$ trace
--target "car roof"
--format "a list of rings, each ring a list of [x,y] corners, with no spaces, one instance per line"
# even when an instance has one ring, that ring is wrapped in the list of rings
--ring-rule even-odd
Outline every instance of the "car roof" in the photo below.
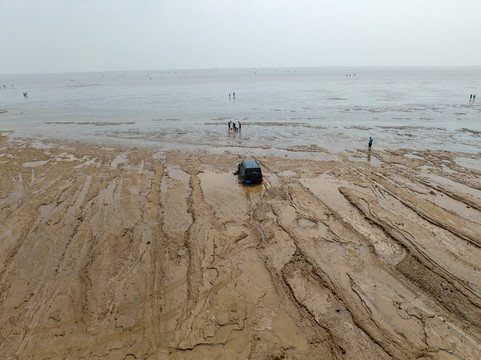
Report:
[[[247,160],[243,161],[243,163],[246,169],[247,168],[259,168],[259,165],[256,160]]]

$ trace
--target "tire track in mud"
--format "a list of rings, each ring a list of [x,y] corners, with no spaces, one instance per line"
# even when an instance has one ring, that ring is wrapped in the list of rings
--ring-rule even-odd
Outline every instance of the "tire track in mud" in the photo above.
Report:
[[[399,166],[395,164],[384,163],[382,167],[375,167],[364,164],[360,170],[363,169],[381,174],[385,177],[390,177],[389,174],[396,173],[396,177],[400,176],[404,179],[404,184],[411,185],[405,188],[410,191],[424,194],[414,187],[417,185],[422,185],[427,188],[440,192],[456,200],[466,203],[471,203],[476,204],[473,206],[479,206],[478,202],[470,197],[465,195],[463,197],[460,192],[452,191],[438,183],[428,180],[430,175],[434,175],[465,187],[470,188],[473,190],[481,190],[480,184],[472,186],[474,183],[469,181],[469,177],[473,176],[473,172],[458,172],[454,174],[450,172],[443,171],[442,169],[436,168],[437,164],[432,163],[432,167],[429,172],[419,172],[419,168],[416,164],[404,163]],[[450,171],[455,171],[455,167],[449,166]],[[397,185],[401,185],[399,181]]]
[[[152,280],[154,289],[156,289],[153,313],[158,312],[158,321],[156,325],[152,320],[152,325],[158,335],[156,342],[164,349],[169,349],[169,353],[175,347],[176,339],[179,335],[179,331],[182,327],[181,319],[189,310],[186,305],[187,299],[187,278],[189,263],[187,245],[187,238],[188,230],[192,223],[192,216],[189,212],[188,203],[192,190],[190,186],[190,175],[180,169],[175,153],[168,153],[162,161],[162,173],[159,179],[158,206],[160,218],[158,242],[153,249],[151,261],[156,269],[156,278]]]
[[[481,225],[477,225],[467,220],[448,210],[441,208],[430,202],[422,199],[417,200],[413,196],[391,180],[386,178],[381,174],[371,171],[369,175],[365,174],[370,180],[374,184],[381,187],[385,192],[418,214],[420,217],[438,227],[442,228],[480,248],[481,248]]]
[[[451,250],[449,255],[454,257],[458,263],[464,263],[476,271],[480,271],[474,265],[472,261],[468,263],[466,257],[461,254],[473,246],[477,252],[478,243],[464,234],[473,235],[479,237],[478,228],[481,233],[481,224],[475,221],[471,221],[457,214],[456,212],[437,205],[422,197],[416,199],[407,191],[411,188],[400,185],[398,176],[393,179],[389,177],[385,170],[381,172],[370,169],[366,172],[362,173],[365,178],[372,182],[379,192],[383,193],[386,198],[394,199],[411,211],[418,217],[421,222],[425,221],[433,228],[433,232],[446,238],[446,235],[454,241],[466,241],[466,244],[460,244],[464,250],[459,250],[459,254]],[[420,250],[419,246],[416,246],[410,241],[402,233],[407,231],[395,231],[397,235],[404,239],[404,245],[409,243],[414,246],[416,253],[422,253],[422,256],[431,263],[437,263],[429,256]],[[475,292],[466,281],[455,276],[447,270],[445,265],[437,265],[438,269],[443,269],[446,273],[448,277],[456,278],[470,294]],[[459,204],[470,203],[466,197],[460,195],[454,197],[458,198]],[[428,188],[433,189],[432,185],[426,185],[423,179],[417,179],[420,183]],[[409,237],[414,238],[419,238],[419,236],[412,235],[408,232]],[[408,182],[412,180],[409,175],[405,175]],[[456,227],[467,229],[458,231]],[[363,209],[361,213],[365,214],[367,209]],[[396,190],[397,185],[403,189]],[[373,195],[377,198],[377,194],[373,191]],[[474,210],[470,213],[474,216]],[[380,200],[375,202],[381,204]],[[358,203],[356,207],[363,204]],[[394,223],[388,226],[393,227]],[[395,226],[399,230],[399,226]],[[445,232],[450,234],[443,234]],[[406,182],[401,180],[402,183]],[[479,294],[479,288],[477,292]]]
[[[322,353],[324,359],[335,359],[345,352],[333,343],[328,329],[317,324],[309,310],[306,306],[297,300],[288,280],[289,276],[289,270],[286,270],[293,261],[293,257],[284,265],[280,271],[273,268],[266,259],[264,254],[263,266],[269,271],[272,283],[282,297],[282,302],[288,302],[288,308],[292,308],[289,313],[291,318],[296,320],[297,324],[308,339],[313,348],[309,354],[305,354],[306,358],[315,357]],[[272,195],[271,192],[275,193],[274,197],[276,197],[280,189],[267,182],[267,186],[263,185],[265,192],[257,203],[254,205],[249,197],[249,217],[253,224],[254,229],[259,235],[260,243],[257,248],[263,253],[269,241],[267,234],[271,231],[266,229],[265,219],[263,217],[259,218],[257,213],[260,207],[265,208],[266,206],[272,210],[272,208],[269,204]],[[269,354],[277,354],[278,358],[283,358],[287,355],[286,350],[279,352],[279,350],[271,349]],[[265,356],[262,352],[260,354],[256,352],[256,344],[249,355],[248,359],[256,359],[261,354]],[[259,161],[267,171],[279,181],[278,175],[273,171]],[[279,229],[279,225],[276,220],[274,227]]]
[[[157,302],[154,296],[146,298],[139,297],[139,293],[144,294],[146,289],[150,289],[150,278],[143,275],[145,270],[149,272],[153,263],[144,260],[151,247],[158,246],[152,235],[153,231],[145,224],[147,219],[153,219],[152,228],[158,220],[158,206],[152,206],[149,195],[155,196],[159,193],[151,189],[160,178],[141,161],[142,165],[135,175],[126,169],[114,170],[97,185],[101,190],[93,201],[86,206],[85,216],[87,225],[96,231],[88,231],[88,242],[83,247],[83,267],[78,270],[78,277],[83,280],[80,298],[85,300],[77,305],[83,310],[81,320],[85,322],[86,336],[100,328],[105,333],[116,338],[124,344],[120,347],[110,344],[106,346],[104,356],[117,357],[129,349],[139,354],[151,352],[156,345],[151,333],[159,326],[149,326],[149,322],[158,317],[158,310],[150,308],[150,301]],[[146,329],[153,329],[140,338],[131,331],[144,319]],[[90,356],[102,356],[91,351]],[[151,277],[156,274],[156,270],[152,269]],[[128,161],[138,163],[134,158]],[[152,316],[145,318],[146,313]]]
[[[370,222],[383,230],[387,235],[406,249],[409,255],[406,258],[396,265],[396,269],[401,272],[404,276],[415,283],[418,288],[423,289],[427,296],[437,301],[449,311],[456,314],[465,320],[473,324],[477,327],[481,327],[481,301],[465,283],[446,271],[445,268],[437,264],[425,254],[411,241],[404,236],[402,232],[383,221],[368,207],[362,205],[362,201],[368,204],[371,202],[364,200],[366,195],[354,192],[352,189],[341,188],[340,191],[352,205],[360,211]]]
[[[244,273],[239,269],[244,266],[243,261],[237,257],[245,251],[256,246],[256,240],[251,237],[257,232],[251,224],[241,224],[234,220],[228,220],[217,217],[215,208],[208,202],[199,176],[202,172],[202,164],[198,158],[188,159],[188,165],[190,194],[188,200],[189,207],[188,211],[193,220],[187,232],[187,242],[189,261],[187,276],[188,292],[184,313],[178,323],[176,332],[182,336],[177,335],[170,346],[172,352],[202,352],[209,348],[220,347],[230,352],[228,339],[233,342],[243,343],[251,330],[246,324],[253,321],[248,309],[242,309],[246,305],[239,301],[243,298],[242,291],[236,289]],[[250,194],[250,187],[244,187],[248,209],[252,209],[253,203]],[[231,308],[232,314],[223,314],[225,306]],[[207,319],[205,314],[216,314],[217,311],[221,314]],[[228,228],[234,228],[236,236],[228,233]],[[199,323],[203,325],[205,329],[199,334]],[[227,305],[211,301],[217,298]],[[184,328],[191,328],[191,332],[186,334]],[[206,273],[215,271],[215,277]],[[228,335],[218,336],[225,331]],[[250,351],[256,352],[254,345]],[[245,351],[250,348],[246,344]],[[249,302],[253,299],[244,299]],[[229,293],[235,295],[229,297]]]
[[[91,267],[98,257],[95,253],[101,243],[98,239],[104,228],[94,218],[99,218],[100,210],[105,207],[99,201],[99,193],[98,189],[103,187],[104,181],[113,181],[114,185],[119,178],[119,174],[112,174],[112,178],[108,177],[89,185],[88,176],[84,177],[85,182],[77,181],[75,187],[68,190],[62,189],[54,193],[51,199],[46,202],[53,205],[52,199],[66,196],[70,199],[68,204],[63,201],[61,208],[55,207],[49,209],[49,214],[39,211],[42,215],[38,217],[37,225],[43,226],[47,223],[51,225],[53,217],[64,216],[61,222],[54,221],[59,232],[50,239],[55,245],[52,249],[52,258],[59,260],[51,266],[55,266],[55,274],[52,278],[46,277],[39,283],[30,302],[44,303],[41,307],[31,308],[31,314],[26,316],[24,320],[30,324],[28,333],[24,337],[28,341],[18,347],[17,353],[27,352],[31,351],[33,344],[31,340],[37,337],[38,323],[45,320],[48,312],[47,306],[55,300],[57,290],[52,287],[53,283],[61,281],[65,274],[74,271],[83,262],[78,271],[78,279],[83,285],[79,287],[81,300],[78,304],[74,304],[77,310],[76,321],[83,323],[87,332],[91,332],[92,326],[102,327],[98,320],[93,318],[92,314],[99,314],[102,318],[110,317],[115,306],[115,294],[112,287],[114,283],[121,284],[125,279],[125,272],[132,272],[132,266],[136,264],[120,256],[124,265],[114,266],[116,272],[107,285],[105,303],[92,313],[87,305],[89,302],[98,303],[90,299],[92,291],[98,291],[97,286],[92,284]],[[80,237],[84,238],[90,249],[84,254],[80,253],[77,260],[72,259],[72,250],[75,252],[78,248]],[[129,253],[132,249],[133,229],[122,228],[118,230],[120,237],[125,237],[131,245],[126,247]],[[113,236],[104,238],[109,242],[115,244],[116,240]],[[100,233],[91,232],[91,228],[98,228]],[[59,322],[63,318],[55,315]],[[121,196],[128,199],[128,193]],[[70,191],[70,195],[65,195],[65,191]],[[35,301],[40,297],[45,301]],[[119,190],[123,187],[120,182]],[[112,207],[118,206],[112,203]],[[64,284],[59,287],[64,288]]]
[[[278,219],[281,213],[277,213],[277,225],[279,226],[285,231],[289,233],[289,237],[295,242],[298,253],[297,261],[306,261],[309,266],[313,267],[318,274],[325,273],[322,275],[327,277],[323,284],[329,284],[328,290],[340,298],[351,316],[354,322],[371,340],[373,344],[377,344],[386,351],[384,353],[397,358],[407,358],[416,352],[411,342],[410,346],[397,339],[380,328],[378,322],[372,319],[369,311],[365,305],[361,305],[365,302],[359,297],[360,301],[360,305],[354,305],[357,301],[346,292],[348,285],[334,286],[335,282],[332,282],[331,278],[317,266],[313,266],[313,261],[306,255],[304,250],[299,245],[300,238],[296,238],[296,234],[288,230],[293,228],[289,226],[283,226],[281,221]],[[318,199],[312,195],[313,201],[306,200],[307,196],[300,196],[298,192],[297,194],[292,193],[292,189],[297,187],[291,184],[288,197],[284,196],[284,198],[289,200],[283,207],[294,206],[297,210],[297,218],[317,219],[325,224],[329,225],[329,218],[327,222],[319,218],[319,214],[325,213],[325,211],[314,210],[308,210]],[[427,339],[426,330],[420,333],[420,334],[425,344],[418,348],[417,353],[421,356],[433,356],[437,351],[433,349],[429,350],[429,346],[426,342]],[[295,301],[299,302],[299,306],[308,309],[310,305],[305,305],[310,301],[306,297],[302,301],[302,296],[295,293],[294,288],[291,284],[287,284],[290,288]],[[386,270],[393,275],[390,276],[396,276],[397,271],[404,270],[400,273],[408,272],[411,270],[408,265],[403,268],[402,264],[394,269],[390,267],[385,267]],[[352,203],[352,199],[348,199],[352,206],[363,214],[367,222],[373,226],[378,226],[369,216],[366,216],[364,209],[360,209]],[[470,312],[471,311],[479,312],[479,308],[477,303],[472,304],[472,306],[468,305],[468,309],[462,310],[465,315]],[[335,212],[330,215],[337,219],[333,223],[339,231],[338,225],[343,223],[343,221]],[[426,328],[426,317],[417,315],[414,317],[419,319],[422,328]],[[461,298],[457,297],[450,300],[453,305],[464,300]],[[437,294],[428,291],[427,294],[428,298],[435,298]],[[360,294],[353,287],[351,277],[351,285],[348,286],[360,297]],[[348,228],[356,233],[358,233],[347,224],[343,224]],[[329,240],[334,242],[339,240],[339,236]],[[448,307],[447,311],[451,312],[454,311],[454,307]],[[345,347],[337,343],[334,348],[339,345],[339,348],[347,349]],[[307,312],[312,316],[313,312],[314,311],[310,310]],[[331,331],[336,328],[335,327],[328,326]],[[419,289],[419,284],[415,283],[415,287]],[[288,280],[284,274],[284,279],[287,283]],[[478,328],[476,320],[473,324]],[[458,283],[459,286],[463,287],[465,285]],[[395,238],[393,240],[397,242],[400,240]],[[387,233],[388,237],[391,238],[391,234]],[[313,271],[306,272],[311,275]],[[287,264],[283,271],[288,268]],[[467,320],[465,316],[461,319]],[[407,275],[405,279],[410,279]],[[311,307],[316,306],[311,303]],[[472,315],[476,318],[478,315]],[[314,286],[310,286],[311,290]],[[341,293],[337,293],[340,289]],[[428,278],[423,279],[428,281]],[[354,352],[348,351],[352,354]],[[473,336],[479,336],[479,334]],[[370,358],[368,355],[366,358]]]
[[[326,284],[334,296],[338,298],[346,309],[351,319],[350,321],[355,325],[360,333],[355,337],[357,340],[355,344],[350,344],[351,346],[349,353],[352,358],[357,356],[367,358],[377,352],[371,347],[378,345],[382,351],[377,355],[381,358],[387,355],[397,357],[402,357],[408,355],[403,353],[402,347],[381,328],[366,310],[363,300],[354,289],[352,280],[347,271],[346,274],[350,280],[348,285],[339,286],[338,281],[333,281],[332,276],[319,267],[315,267],[315,273],[323,280],[322,283]],[[351,234],[346,237],[356,236],[360,235],[341,219],[338,214],[322,204],[324,214],[328,220],[324,223],[327,227],[332,239],[328,240],[340,244],[345,247],[349,247],[349,241],[342,240],[342,233]],[[298,189],[312,199],[307,202],[308,207],[320,201],[309,191],[302,186]],[[370,346],[366,344],[366,340],[362,340],[363,335],[372,342]],[[368,346],[369,350],[366,354],[361,345]],[[349,330],[349,327],[338,332],[339,335]],[[356,294],[356,298],[348,294],[348,290]]]
[[[145,271],[150,271],[150,275],[147,279],[146,293],[151,295],[144,299],[144,320],[148,325],[143,332],[143,340],[146,353],[154,351],[152,350],[167,344],[162,343],[163,336],[159,324],[161,323],[162,303],[164,276],[163,262],[164,256],[164,249],[163,242],[166,236],[163,233],[164,220],[161,199],[161,184],[164,173],[164,167],[160,164],[153,164],[149,170],[153,173],[150,179],[150,187],[147,196],[144,228],[148,235],[146,241],[146,246],[148,246],[148,258],[145,259]],[[152,224],[152,227],[147,226],[146,224]]]
[[[388,349],[386,350],[382,344],[357,324],[350,309],[346,305],[344,299],[338,296],[328,276],[324,273],[319,273],[319,269],[307,260],[305,255],[300,253],[282,268],[282,278],[293,300],[298,306],[300,310],[305,312],[307,317],[312,319],[314,326],[323,330],[330,342],[332,355],[338,358],[345,358],[368,359],[372,358],[381,359],[389,359],[393,357]],[[311,298],[324,297],[328,299],[322,309]],[[339,326],[339,323],[354,324],[354,326]],[[308,296],[301,294],[305,290]]]
[[[23,179],[22,173],[18,171],[18,182],[14,176],[10,186],[16,190],[11,189],[15,195],[0,202],[2,212],[0,222],[3,228],[0,237],[3,250],[2,252],[7,251],[7,255],[2,254],[2,260],[0,268],[0,303],[6,292],[5,283],[7,274],[12,263],[25,242],[30,232],[31,234],[35,222],[34,211],[25,205],[24,197],[26,192]],[[23,211],[28,211],[31,215],[19,221],[17,218]],[[12,240],[16,239],[13,235],[21,229],[20,233],[16,241],[12,245]],[[7,239],[9,234],[11,236],[11,240]],[[9,168],[9,172],[14,170]]]
[[[393,170],[402,175],[407,179],[414,180],[427,187],[440,192],[454,199],[467,204],[479,210],[481,205],[479,201],[474,199],[468,194],[464,194],[449,190],[439,184],[433,185],[423,177],[432,174],[442,178],[448,179],[453,182],[475,190],[481,191],[481,183],[472,180],[480,177],[481,173],[475,169],[462,167],[456,164],[454,160],[444,155],[438,156],[428,151],[423,152],[416,155],[425,159],[421,161],[416,159],[416,164],[411,164],[412,159],[403,158],[401,164],[403,167],[399,166],[395,163],[384,162],[384,166],[376,169],[381,173],[386,174]],[[430,167],[430,171],[426,173],[418,171],[421,166],[427,166],[428,163]],[[440,167],[447,166],[450,171],[445,171]],[[448,159],[448,164],[444,163]],[[414,191],[411,187],[409,190]]]
[[[53,173],[45,175],[45,171],[32,182],[24,191],[22,203],[15,215],[17,227],[21,218],[28,221],[28,228],[23,224],[25,241],[19,241],[18,234],[12,234],[17,250],[12,256],[12,271],[17,272],[20,267],[24,273],[32,270],[28,267],[19,263],[29,252],[36,263],[45,254],[45,261],[53,260],[51,264],[39,262],[39,270],[31,273],[30,282],[24,286],[30,294],[22,306],[28,311],[9,321],[14,321],[17,331],[10,326],[6,328],[11,334],[13,330],[16,340],[9,342],[6,348],[0,344],[2,351],[24,358],[23,354],[31,354],[37,346],[41,345],[36,353],[40,357],[47,343],[69,336],[69,331],[55,332],[55,328],[71,321],[75,323],[77,341],[70,341],[70,356],[81,356],[76,351],[92,341],[80,343],[99,331],[112,334],[117,331],[109,329],[107,318],[113,318],[113,312],[117,312],[118,292],[127,281],[127,273],[133,273],[142,255],[136,257],[132,246],[134,238],[142,238],[141,232],[134,231],[144,221],[143,208],[133,212],[127,210],[136,208],[125,207],[128,215],[141,214],[129,227],[121,227],[112,232],[107,224],[115,223],[115,213],[124,207],[117,200],[125,199],[122,204],[134,203],[135,189],[131,194],[132,186],[120,181],[117,191],[123,195],[99,202],[99,189],[108,188],[108,184],[111,180],[114,184],[122,178],[122,171],[110,171],[108,175],[96,178],[89,186],[88,173],[79,175],[65,187],[59,180],[59,176],[52,180]],[[127,240],[125,250],[133,255],[125,257],[119,254],[117,264],[113,263],[114,267],[110,280],[106,281],[105,293],[100,295],[100,287],[93,283],[104,269],[92,276],[92,266],[98,259],[108,261],[109,251],[103,259],[97,252],[103,243],[114,244],[123,237]],[[12,273],[8,284],[17,290],[17,294],[4,294],[11,300],[21,295],[21,287],[15,279],[16,274]],[[97,356],[101,353],[113,355],[127,345],[100,351],[83,351],[83,355]],[[66,307],[58,307],[60,299],[71,297],[73,302]],[[44,188],[45,195],[28,197],[28,194],[39,188]],[[125,338],[125,344],[133,343],[123,335],[117,339]],[[103,236],[104,230],[111,231],[111,236]],[[54,321],[57,325],[50,329],[49,321]],[[58,172],[65,170],[59,165],[55,165]],[[41,275],[39,283],[32,283]],[[9,305],[1,302],[2,309]],[[117,335],[125,332],[118,328]],[[6,223],[2,221],[2,231]],[[69,172],[74,168],[69,166]],[[95,301],[96,297],[102,301]]]
[[[27,273],[31,271],[32,277],[27,284],[36,283],[30,291],[28,303],[38,304],[35,306],[26,306],[27,312],[23,314],[21,322],[29,323],[29,326],[23,329],[24,333],[22,337],[22,341],[18,345],[15,352],[21,352],[30,346],[29,343],[30,338],[34,333],[37,325],[41,321],[45,311],[46,305],[39,299],[46,299],[50,300],[54,291],[52,287],[56,279],[55,263],[50,263],[49,268],[52,275],[41,278],[37,281],[33,280],[38,276],[35,269],[29,268],[25,269]],[[27,206],[31,215],[27,217],[32,225],[29,230],[30,239],[18,242],[23,248],[18,247],[13,261],[18,262],[18,258],[24,258],[29,253],[35,253],[35,249],[42,245],[31,241],[37,237],[32,235],[40,233],[42,235],[39,240],[47,240],[48,233],[42,234],[43,230],[41,230],[45,222],[44,216],[39,209],[46,203],[50,203],[56,194],[48,200],[39,202],[28,202]],[[24,267],[25,265],[15,264],[10,264],[14,266]],[[53,246],[52,251],[57,250]],[[44,254],[45,252],[43,249],[41,249]],[[56,243],[58,240],[54,240]]]
[[[389,236],[406,248],[410,256],[405,259],[405,263],[412,263],[413,268],[419,269],[417,272],[412,271],[408,266],[399,265],[399,269],[403,269],[403,273],[412,280],[415,280],[413,273],[424,273],[425,278],[435,277],[439,285],[445,283],[444,290],[448,290],[448,294],[461,293],[456,299],[448,299],[443,291],[430,287],[431,292],[430,296],[441,299],[445,306],[465,319],[473,318],[475,323],[479,323],[479,307],[480,303],[479,299],[464,281],[457,278],[447,271],[444,267],[437,264],[425,254],[403,235],[399,230],[395,230],[392,226],[382,221],[378,218],[373,218],[368,208],[360,203],[357,199],[362,199],[364,195],[353,194],[351,190],[341,189],[341,191],[351,204],[355,207],[374,224],[382,229]],[[385,175],[375,175],[372,173],[366,176],[372,181],[379,185],[382,190],[416,213],[419,217],[441,229],[448,231],[455,236],[467,240],[473,245],[478,246],[478,242],[473,240],[466,235],[466,230],[462,233],[449,224],[439,220],[430,215],[426,215],[428,211],[419,210],[419,206],[415,206],[411,204],[410,197],[405,191],[397,191],[395,195],[390,180],[385,179]],[[458,220],[465,224],[473,224],[449,211],[442,210],[444,215],[448,214]],[[471,304],[468,310],[459,311],[455,304],[460,303],[458,302]],[[416,281],[420,287],[426,289],[425,282],[420,277]],[[475,236],[480,233],[476,231],[468,234]],[[437,206],[429,202],[429,208],[434,208]],[[462,201],[467,200],[463,197],[456,197]],[[421,267],[425,267],[423,271],[419,270]],[[467,314],[474,314],[467,318]],[[423,181],[421,181],[422,184],[427,185]],[[421,200],[423,203],[427,201]],[[411,258],[410,262],[407,258]]]
[[[0,193],[0,218],[4,239],[13,244],[0,254],[5,258],[20,243],[9,264],[2,262],[0,310],[0,352],[16,358],[48,357],[99,358],[155,358],[196,359],[218,357],[259,359],[270,358],[381,359],[442,358],[443,354],[466,359],[479,359],[481,345],[479,283],[465,274],[462,266],[478,269],[467,250],[479,251],[466,240],[426,219],[401,199],[428,213],[431,208],[412,196],[410,185],[428,192],[430,188],[419,179],[385,167],[370,170],[342,159],[336,162],[291,160],[272,156],[259,159],[265,171],[265,183],[259,187],[240,188],[230,176],[231,161],[227,156],[165,152],[160,159],[141,149],[123,151],[83,148],[72,155],[61,155],[64,149],[50,149],[48,154],[36,157],[36,149],[1,167],[12,167],[8,176],[20,180],[23,187],[17,195]],[[436,244],[437,237],[445,243],[447,258],[445,265],[427,245]],[[40,168],[16,168],[24,161],[49,161]],[[443,223],[444,212],[429,214]],[[78,158],[72,163],[54,158]],[[335,189],[335,196],[321,194]],[[448,247],[463,244],[462,249]]]
[[[183,337],[177,337],[176,343],[171,343],[172,354],[179,352],[193,358],[210,348],[218,347],[230,352],[231,344],[247,342],[242,351],[247,353],[246,358],[263,358],[269,354],[278,354],[280,357],[303,352],[291,346],[292,342],[278,336],[279,329],[273,329],[271,325],[263,331],[262,318],[266,316],[261,310],[267,307],[267,315],[278,310],[284,319],[284,307],[288,307],[290,312],[295,311],[291,303],[284,304],[285,300],[277,300],[274,309],[268,310],[272,304],[266,299],[279,297],[278,291],[266,292],[254,285],[260,279],[252,279],[252,266],[262,273],[266,263],[257,261],[257,248],[262,237],[256,224],[241,223],[237,221],[226,221],[215,216],[214,210],[209,203],[202,213],[211,215],[206,218],[196,217],[190,228],[189,232],[199,223],[207,221],[211,223],[211,231],[224,232],[229,229],[235,233],[214,236],[214,249],[215,256],[209,257],[204,253],[204,270],[216,269],[218,275],[207,282],[205,278],[196,303],[185,307],[186,313],[179,322],[176,332],[183,333]],[[324,340],[318,341],[306,327],[307,322],[299,315],[294,316],[301,324],[302,332],[311,333],[308,347],[325,349]],[[202,203],[207,202],[205,194],[201,185],[197,198],[193,190],[191,197],[195,210],[203,209]],[[256,206],[254,199],[249,196],[251,187],[246,189],[247,215],[244,219],[252,219],[252,211]],[[195,190],[197,186],[197,170],[190,171],[192,188]],[[273,282],[283,283],[270,274],[269,286]],[[246,293],[245,286],[254,287],[251,294]],[[191,329],[191,333],[181,332],[180,324],[183,328]],[[215,202],[212,197],[217,192],[210,190],[211,201]],[[272,335],[265,334],[275,333],[276,342],[272,342]],[[199,324],[205,328],[199,335]],[[201,242],[203,235],[194,238]],[[229,335],[219,336],[225,331]],[[294,321],[290,317],[285,321]],[[264,294],[256,295],[261,290]],[[247,253],[252,255],[246,258]],[[276,307],[282,307],[282,311]]]
[[[379,181],[380,177],[369,174],[365,177],[375,184],[371,188],[373,193],[369,198],[366,191],[355,191],[351,188],[340,187],[340,191],[352,206],[364,216],[369,223],[379,228],[390,238],[406,249],[408,255],[393,268],[403,274],[404,278],[411,282],[416,289],[448,311],[441,316],[460,325],[471,336],[479,342],[480,334],[480,326],[481,302],[478,294],[470,286],[466,280],[453,275],[445,264],[439,264],[422,251],[415,242],[424,237],[418,232],[414,232],[413,226],[407,231],[402,229],[410,227],[402,223],[409,219],[402,214],[380,215],[388,209],[385,207],[372,208],[373,205],[379,205],[383,203],[376,194],[374,189],[385,193],[386,198],[392,197],[412,211],[420,218],[419,223],[427,222],[438,232],[446,231],[459,241],[466,241],[465,237],[459,237],[457,231],[450,231],[449,227],[443,226],[442,221],[431,221],[418,212],[416,207],[404,200],[405,192],[390,188],[386,190],[385,186],[388,181],[395,182],[391,179],[384,181]],[[387,218],[397,219],[392,222],[387,222],[382,220],[383,215]],[[424,317],[423,323],[426,328],[429,317]],[[462,262],[463,256],[457,256],[457,261]],[[463,345],[459,344],[461,350]],[[468,267],[472,266],[467,263]],[[453,355],[457,352],[453,351]]]
[[[185,330],[193,327],[193,323],[204,305],[200,294],[204,285],[204,278],[205,244],[210,233],[216,222],[213,209],[205,200],[200,181],[198,177],[200,170],[197,164],[198,160],[192,157],[183,161],[189,179],[184,190],[186,194],[186,213],[190,219],[188,228],[186,228],[184,242],[186,248],[185,269],[185,279],[186,283],[185,294],[185,299],[179,303],[183,309],[177,318],[175,328],[171,329],[171,334],[170,339],[165,345],[169,346],[169,351],[174,353],[178,351],[182,352],[195,347],[192,343],[190,336]],[[203,343],[205,346],[209,345],[208,341]]]
[[[196,300],[203,282],[202,264],[204,253],[203,248],[211,226],[215,222],[212,208],[207,203],[204,198],[199,178],[198,179],[197,171],[190,174],[190,181],[191,193],[188,202],[189,206],[188,211],[192,217],[192,223],[187,232],[187,238],[186,243],[189,256],[189,263],[187,277],[187,295],[190,307]]]
[[[457,201],[468,205],[472,208],[477,209],[475,210],[481,211],[481,202],[475,200],[463,194],[450,190],[449,190],[442,186],[438,184],[434,185],[427,181],[420,179],[417,180],[422,184],[447,196],[452,199]]]
[[[289,238],[293,240],[296,247],[296,255],[284,265],[281,271],[283,282],[282,286],[301,312],[305,312],[312,321],[311,325],[315,333],[320,330],[324,333],[324,337],[329,339],[332,356],[339,357],[371,359],[374,353],[379,358],[390,358],[393,350],[390,340],[385,339],[377,325],[367,316],[361,315],[363,312],[361,304],[355,305],[356,299],[348,300],[349,296],[344,290],[339,293],[340,288],[334,285],[330,276],[317,266],[313,265],[313,261],[303,248],[297,235],[291,231],[289,226],[283,226],[278,210],[271,208],[277,219],[275,225],[288,234]],[[305,218],[315,220],[319,213],[308,209],[310,204],[320,201],[309,193],[305,193],[301,196],[295,195],[288,191],[278,193],[280,189],[273,189],[275,193],[280,195],[284,207],[289,206],[296,208],[298,218]],[[331,298],[330,310],[336,312],[334,316],[314,310],[316,306],[309,298],[302,295],[302,291],[297,291],[299,284],[307,281],[310,285],[305,288],[314,288],[319,290],[313,290]],[[351,328],[357,329],[358,333],[354,337],[356,341],[346,342],[342,335]],[[338,310],[343,309],[343,314],[349,314],[342,319],[347,323],[352,323],[351,327],[342,327]],[[304,273],[306,277],[291,275],[299,272]],[[323,212],[323,217],[335,215],[331,213],[326,214],[326,208]],[[326,241],[336,242],[338,237],[333,234],[335,238]],[[298,199],[302,197],[306,203],[300,203]],[[321,338],[316,341],[322,342],[326,340]],[[396,349],[394,353],[399,353],[400,349]],[[327,219],[321,221],[327,226],[324,221],[328,223]],[[294,186],[299,187],[299,183],[288,187]],[[267,201],[272,204],[272,198]]]
[[[189,193],[186,197],[187,206],[186,211],[190,219],[190,223],[186,231],[184,241],[186,249],[186,268],[185,272],[186,280],[186,291],[184,304],[182,304],[183,310],[178,319],[174,332],[175,335],[170,344],[171,351],[183,350],[181,343],[183,341],[178,336],[183,328],[191,328],[191,324],[193,320],[192,311],[195,307],[196,303],[202,283],[203,276],[202,271],[202,250],[198,242],[206,241],[201,237],[206,235],[202,233],[202,217],[209,216],[205,214],[206,209],[204,205],[203,211],[198,211],[197,207],[203,199],[199,180],[197,176],[198,171],[192,163],[195,160],[187,159],[189,169],[187,173],[189,177],[188,188],[184,189]]]

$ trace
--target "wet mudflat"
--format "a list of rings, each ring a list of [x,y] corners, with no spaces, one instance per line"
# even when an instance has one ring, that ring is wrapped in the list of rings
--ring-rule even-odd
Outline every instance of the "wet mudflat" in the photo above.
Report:
[[[242,157],[231,153],[164,151],[154,148],[110,147],[54,142],[33,146],[29,141],[13,141],[0,137],[0,351],[5,358],[32,359],[49,358],[156,359],[481,359],[481,172],[478,155],[438,151],[408,150],[330,153],[318,147],[302,160],[302,151],[296,149],[295,161],[288,156],[256,155],[263,168],[265,180],[262,185],[242,187],[233,173]]]

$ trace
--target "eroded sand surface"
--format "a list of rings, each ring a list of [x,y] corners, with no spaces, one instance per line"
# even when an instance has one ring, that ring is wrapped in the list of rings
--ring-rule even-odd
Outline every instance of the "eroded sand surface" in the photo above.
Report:
[[[266,180],[262,186],[242,187],[233,174],[240,157],[232,154],[186,153],[145,148],[104,148],[75,144],[53,144],[33,147],[27,142],[15,142],[0,138],[0,354],[7,359],[340,359],[481,359],[481,172],[477,166],[480,156],[426,151],[404,151],[363,153],[327,154],[320,150],[317,160],[292,160],[288,157],[259,156]]]

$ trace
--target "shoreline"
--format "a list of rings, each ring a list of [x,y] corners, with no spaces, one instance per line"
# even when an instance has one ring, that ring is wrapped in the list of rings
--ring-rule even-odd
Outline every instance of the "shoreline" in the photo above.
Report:
[[[239,149],[245,149],[249,152],[261,156],[266,154],[284,156],[288,154],[292,155],[303,152],[306,157],[311,153],[322,153],[336,155],[355,152],[362,153],[368,150],[367,145],[371,128],[362,126],[350,126],[338,129],[334,128],[324,134],[314,142],[304,139],[283,143],[282,138],[273,137],[264,143],[252,135],[259,125],[254,123],[243,132],[233,133],[220,132],[204,134],[188,133],[182,129],[166,129],[159,131],[138,131],[130,130],[122,132],[100,132],[96,135],[91,133],[83,138],[81,132],[75,136],[68,135],[63,139],[60,134],[52,135],[29,135],[13,130],[0,130],[0,135],[6,136],[13,141],[23,141],[32,143],[62,143],[100,146],[138,148],[156,148],[162,151],[213,151],[217,153]],[[447,148],[447,143],[440,142],[433,147],[434,143],[424,145],[419,139],[409,140],[411,135],[407,134],[406,142],[397,141],[392,143],[386,139],[374,137],[373,150],[383,152],[396,151],[417,153],[427,151],[444,152],[470,157],[481,157],[481,152],[478,147],[468,143],[462,142],[455,144],[453,149]],[[394,131],[406,131],[427,130],[431,129],[420,126],[379,126],[377,128],[388,128]],[[473,139],[481,137],[481,132],[462,128],[457,130],[470,135]],[[361,141],[352,134],[347,135],[343,132],[353,130],[365,131]],[[226,124],[218,123],[216,127],[222,127]],[[263,123],[262,127],[266,128],[269,123]],[[95,128],[100,125],[91,125]],[[296,127],[303,125],[299,123]]]

